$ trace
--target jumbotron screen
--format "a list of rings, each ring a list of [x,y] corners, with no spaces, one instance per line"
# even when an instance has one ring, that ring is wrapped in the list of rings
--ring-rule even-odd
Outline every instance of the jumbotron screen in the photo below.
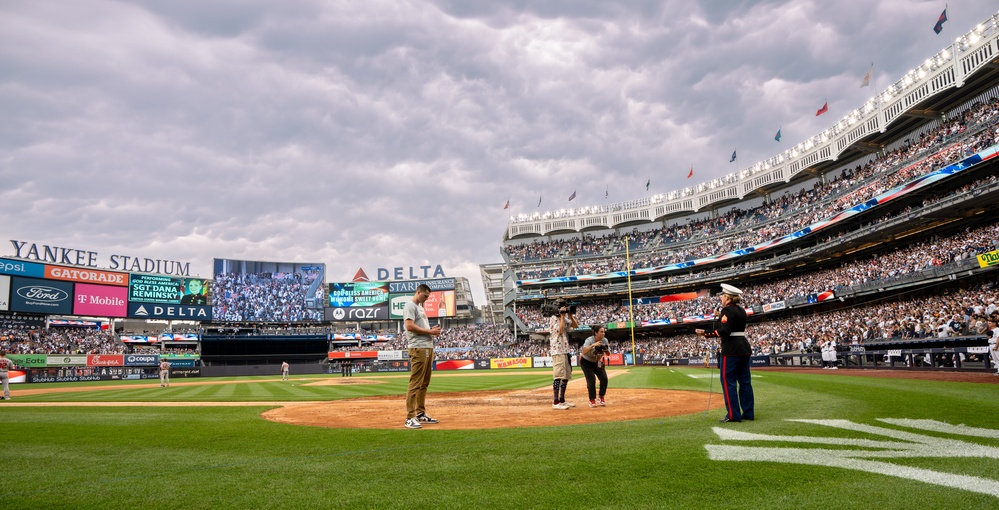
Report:
[[[325,265],[321,263],[270,262],[214,259],[214,279],[212,287],[213,309],[213,320],[219,322],[317,322],[323,320],[325,299]]]
[[[192,305],[208,305],[210,301],[210,283],[200,278],[185,278],[169,276],[141,274],[131,274],[129,280],[129,302]]]

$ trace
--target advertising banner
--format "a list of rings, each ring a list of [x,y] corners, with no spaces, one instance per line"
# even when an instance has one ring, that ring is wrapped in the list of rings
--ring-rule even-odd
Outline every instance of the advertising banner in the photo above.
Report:
[[[47,366],[47,355],[43,354],[9,354],[7,357],[12,360],[17,367],[43,367]]]
[[[122,273],[82,268],[47,265],[45,267],[45,277],[49,279],[94,284],[127,287],[128,285],[129,277],[128,273]]]
[[[473,370],[475,367],[475,361],[470,359],[468,360],[444,360],[438,361],[435,365],[435,370]]]
[[[633,326],[634,323],[627,321],[621,321],[619,322],[615,322],[606,324],[607,330],[618,329],[628,329]]]
[[[328,359],[369,359],[378,358],[378,351],[345,351],[343,352],[328,352]]]
[[[623,354],[617,353],[612,354],[608,354],[604,356],[604,362],[606,366],[617,366],[624,365],[624,359]]]
[[[87,366],[124,366],[124,355],[87,355]]]
[[[33,368],[28,370],[28,379],[30,383],[51,382],[70,382],[93,381],[103,380],[99,372],[108,368],[77,366],[69,366],[71,367],[47,368]]]
[[[366,321],[383,321],[389,319],[389,309],[387,304],[383,306],[363,306],[341,307],[326,308],[324,314],[325,320],[332,322],[349,322]]]
[[[455,278],[445,278],[443,279],[411,280],[389,282],[389,292],[393,294],[401,294],[405,293],[411,295],[415,294],[417,287],[422,284],[426,284],[432,292],[436,291],[455,290]]]
[[[768,313],[773,311],[782,310],[786,307],[784,301],[777,301],[779,302],[770,303],[763,305],[763,312]]]
[[[16,260],[6,259],[0,259],[0,274],[38,278],[44,278],[45,274],[45,266],[41,264]]]
[[[173,368],[191,367],[195,367],[197,360],[193,359],[181,359],[169,358],[169,362],[171,365],[171,374],[173,374]]]
[[[47,364],[49,366],[88,366],[88,355],[65,355],[57,354],[55,355],[48,355]]]
[[[125,366],[155,366],[159,364],[159,356],[155,354],[134,354],[130,355],[124,355],[124,362]]]
[[[423,303],[424,310],[428,318],[433,318],[452,317],[456,315],[455,291],[451,290],[445,291],[432,291],[426,302]],[[403,320],[404,307],[406,303],[412,301],[414,294],[391,294],[391,310],[390,319]]]
[[[534,368],[553,368],[553,362],[551,356],[540,356],[538,357],[533,357],[532,362]]]
[[[532,368],[532,358],[524,357],[519,357],[517,358],[494,358],[490,359],[490,368],[497,369],[524,368]]]
[[[160,304],[146,303],[128,303],[127,316],[131,318],[159,319],[178,320],[211,321],[213,317],[213,307],[209,306]]]
[[[127,317],[127,301],[128,291],[127,287],[115,287],[103,285],[80,284],[75,284],[74,315],[90,315],[102,317]]]
[[[379,351],[377,356],[378,360],[389,361],[396,360],[400,360],[408,358],[408,351],[400,350],[393,350],[389,351]]]
[[[4,275],[0,275],[0,311],[9,311],[9,302],[11,281],[9,276]]]
[[[992,266],[999,265],[999,250],[995,250],[997,251],[992,251],[978,255],[977,258],[979,264],[981,268],[984,268]]]
[[[73,315],[73,302],[74,292],[72,283],[19,277],[12,277],[11,282],[10,310],[14,311],[47,314],[60,314]]]
[[[475,360],[475,370],[486,370],[491,369],[491,364],[489,359],[481,358]]]
[[[770,366],[770,356],[752,356],[750,360],[750,366],[754,367],[763,366]]]
[[[19,314],[18,313],[0,312],[0,329],[28,329],[32,328],[39,329],[45,327],[45,319],[43,316]]]

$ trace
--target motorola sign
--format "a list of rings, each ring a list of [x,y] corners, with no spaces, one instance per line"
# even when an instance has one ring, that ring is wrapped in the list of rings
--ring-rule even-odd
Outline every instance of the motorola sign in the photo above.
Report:
[[[129,303],[128,312],[128,317],[134,318],[157,319],[208,321],[212,319],[212,306],[159,304],[157,303]]]
[[[388,307],[384,306],[371,306],[367,307],[343,307],[327,308],[325,314],[326,320],[335,322],[360,321],[376,321],[387,320],[389,316]]]

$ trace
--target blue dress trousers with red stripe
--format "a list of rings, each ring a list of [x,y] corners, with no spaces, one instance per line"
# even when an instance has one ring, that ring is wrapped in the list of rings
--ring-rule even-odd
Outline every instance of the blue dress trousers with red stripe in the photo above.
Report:
[[[720,374],[727,417],[731,421],[754,420],[754,399],[750,371],[751,347],[745,336],[746,313],[743,308],[735,304],[730,304],[722,309],[717,328],[706,336],[718,336],[721,340],[721,355],[719,361]]]

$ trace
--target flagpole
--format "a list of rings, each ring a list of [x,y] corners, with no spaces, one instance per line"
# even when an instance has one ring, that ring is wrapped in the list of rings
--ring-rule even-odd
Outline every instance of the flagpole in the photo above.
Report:
[[[628,286],[629,318],[629,326],[631,338],[633,361],[634,366],[637,366],[637,358],[635,346],[634,329],[634,316],[633,309],[632,286],[631,275],[630,252],[630,240],[628,235],[624,237],[626,248],[626,266]]]

